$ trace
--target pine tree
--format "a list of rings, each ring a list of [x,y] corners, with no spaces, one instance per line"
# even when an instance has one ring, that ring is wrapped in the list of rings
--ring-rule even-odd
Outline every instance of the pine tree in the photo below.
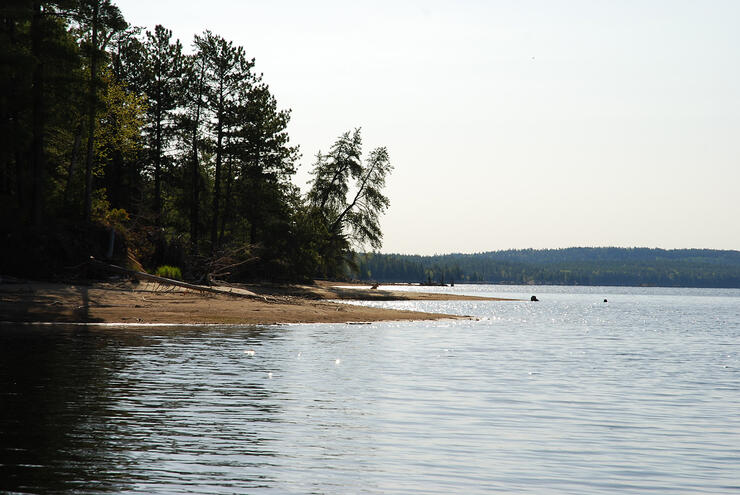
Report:
[[[179,40],[172,41],[172,31],[158,24],[153,31],[147,31],[141,47],[141,69],[139,79],[139,86],[146,95],[148,100],[147,120],[144,129],[146,137],[148,161],[152,171],[154,185],[153,192],[154,223],[161,226],[163,202],[162,196],[163,170],[168,167],[170,143],[175,133],[175,113],[182,103],[182,88],[185,71],[185,58],[182,52],[182,46]]]

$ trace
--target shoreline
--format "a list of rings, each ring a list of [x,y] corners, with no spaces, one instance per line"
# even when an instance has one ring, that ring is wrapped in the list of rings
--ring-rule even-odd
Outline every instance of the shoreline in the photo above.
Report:
[[[341,283],[319,282],[314,285],[255,284],[220,286],[218,287],[233,294],[211,294],[148,282],[134,283],[128,281],[92,283],[88,285],[19,281],[19,283],[0,283],[0,318],[3,324],[22,323],[66,323],[144,325],[262,325],[312,323],[347,323],[354,324],[384,321],[402,321],[452,319],[471,319],[469,316],[387,309],[341,303],[336,300],[400,301],[410,300],[511,300],[446,294],[398,292],[357,287],[352,289],[337,287]]]

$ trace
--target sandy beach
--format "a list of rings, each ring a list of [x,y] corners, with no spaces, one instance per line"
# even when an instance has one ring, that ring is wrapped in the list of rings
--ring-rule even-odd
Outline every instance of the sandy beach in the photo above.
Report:
[[[238,324],[347,323],[404,320],[426,320],[448,318],[460,319],[466,316],[393,310],[338,303],[331,300],[458,300],[465,299],[506,301],[507,299],[369,289],[367,285],[348,288],[329,282],[319,282],[314,285],[287,285],[267,284],[218,287],[224,291],[232,291],[232,295],[206,293],[148,282],[136,283],[122,281],[76,285],[35,282],[0,283],[0,321],[21,322],[97,322],[101,323]]]

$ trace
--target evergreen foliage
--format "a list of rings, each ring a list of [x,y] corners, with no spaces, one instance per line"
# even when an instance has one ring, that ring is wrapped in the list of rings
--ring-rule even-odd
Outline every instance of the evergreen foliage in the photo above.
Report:
[[[353,249],[364,244],[378,249],[382,238],[378,220],[389,204],[382,191],[390,166],[386,149],[378,148],[362,162],[360,130],[345,134],[316,165],[314,188],[307,197],[292,183],[300,153],[287,134],[291,111],[281,108],[244,48],[208,30],[193,38],[189,54],[168,28],[158,24],[150,31],[129,25],[111,0],[79,0],[39,1],[9,0],[0,7],[0,114],[0,221],[3,225],[0,270],[2,274],[43,277],[73,275],[90,255],[151,270],[164,265],[181,267],[184,279],[207,280],[214,276],[233,279],[306,280],[318,275],[341,275]]]
[[[344,256],[352,245],[367,245],[376,249],[382,245],[382,234],[379,224],[379,217],[389,205],[389,199],[382,193],[386,177],[392,169],[386,148],[381,147],[373,150],[363,164],[362,157],[362,142],[360,128],[340,136],[327,155],[317,154],[311,186],[308,196],[311,213],[322,232],[324,242],[319,253],[324,261],[323,276],[337,277],[346,263],[352,261]]]
[[[643,285],[660,286],[740,288],[740,251],[728,251],[701,249],[688,249],[666,250],[661,249],[604,247],[600,248],[534,249],[500,251],[471,254],[456,254],[425,256],[368,253],[358,256],[357,270],[350,274],[360,279],[387,282],[441,282],[515,284],[602,285],[639,286]]]

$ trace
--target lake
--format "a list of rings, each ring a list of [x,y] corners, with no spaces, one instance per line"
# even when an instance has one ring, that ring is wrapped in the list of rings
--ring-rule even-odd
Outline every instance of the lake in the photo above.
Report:
[[[452,301],[362,303],[384,307],[472,315],[476,321],[391,322],[366,325],[206,326],[133,328],[112,326],[0,325],[0,492],[23,493],[398,493],[667,494],[740,492],[740,290],[459,285],[453,288],[405,288],[528,299],[520,302]],[[534,293],[541,302],[527,301]]]

